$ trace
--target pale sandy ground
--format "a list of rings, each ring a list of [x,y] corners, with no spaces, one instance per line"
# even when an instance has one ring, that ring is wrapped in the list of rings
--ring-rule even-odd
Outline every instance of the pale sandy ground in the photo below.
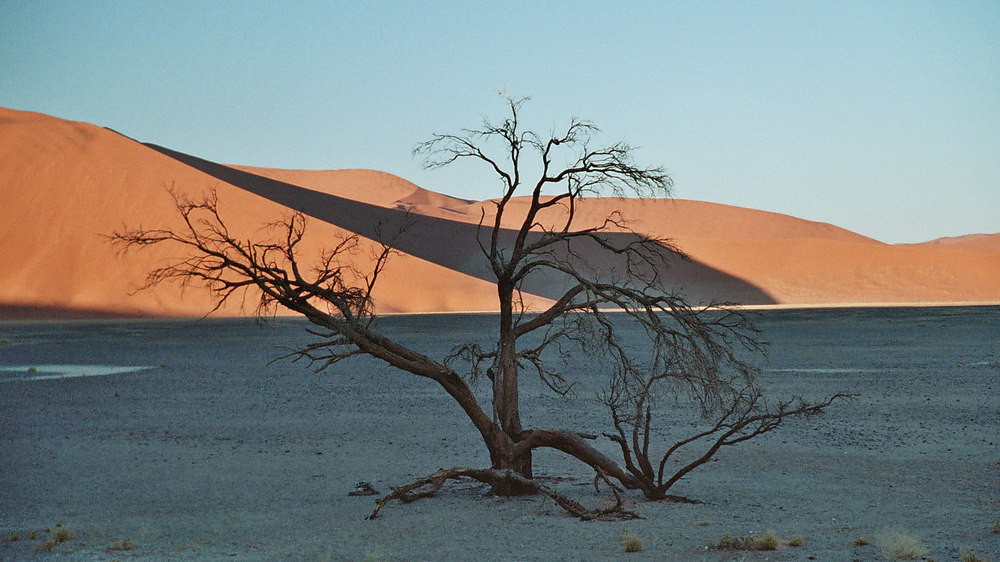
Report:
[[[645,520],[626,522],[579,522],[542,498],[488,498],[479,484],[451,484],[436,498],[386,507],[377,521],[364,521],[373,499],[347,496],[357,480],[368,480],[381,490],[448,465],[485,466],[487,459],[470,426],[438,389],[363,359],[319,375],[285,362],[264,366],[284,346],[307,342],[300,325],[285,321],[260,329],[248,321],[0,324],[0,379],[43,375],[47,366],[17,375],[12,367],[53,364],[152,367],[144,371],[75,378],[0,382],[0,559],[121,560],[137,559],[360,560],[367,555],[386,560],[879,560],[876,546],[851,546],[854,538],[894,526],[921,538],[935,560],[958,560],[964,547],[989,560],[1000,560],[1000,534],[991,533],[1000,511],[1000,308],[971,309],[772,311],[759,316],[772,350],[765,379],[774,391],[817,396],[838,391],[857,392],[856,401],[835,406],[826,415],[793,423],[762,439],[727,451],[678,485],[675,492],[706,502],[700,505],[650,503],[633,494],[628,497]],[[584,381],[575,399],[553,398],[530,383],[522,393],[527,426],[562,425],[595,432],[606,428],[604,414],[593,404],[594,383]],[[488,328],[490,317],[388,318],[388,331],[438,356],[456,339]],[[536,469],[553,486],[591,506],[608,498],[594,493],[588,471],[554,452],[536,454]],[[802,535],[804,546],[766,553],[719,552],[703,548],[727,534],[763,533],[771,529],[784,538]],[[59,523],[74,530],[76,537],[47,553],[35,552],[45,530]],[[625,528],[643,538],[644,551],[625,555],[618,539]],[[106,549],[123,538],[136,542],[134,550],[111,552]],[[664,424],[683,428],[685,417]]]

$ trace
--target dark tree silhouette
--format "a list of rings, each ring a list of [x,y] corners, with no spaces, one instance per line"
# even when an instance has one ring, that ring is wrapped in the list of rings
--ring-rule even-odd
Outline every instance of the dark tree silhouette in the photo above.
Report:
[[[650,499],[668,498],[667,491],[689,471],[709,461],[718,450],[771,431],[789,417],[817,413],[841,395],[812,404],[799,400],[769,404],[758,384],[755,364],[764,348],[755,329],[739,311],[729,306],[696,307],[665,285],[665,272],[682,254],[667,241],[635,233],[618,211],[589,224],[578,216],[580,201],[590,195],[669,197],[673,182],[663,169],[636,166],[628,143],[592,146],[598,128],[586,121],[573,119],[561,134],[542,135],[522,128],[518,115],[525,100],[506,97],[509,115],[498,124],[486,119],[479,128],[434,136],[414,149],[432,169],[465,159],[478,162],[497,178],[501,194],[482,215],[476,235],[478,245],[496,282],[499,313],[494,342],[489,346],[459,342],[450,356],[436,360],[403,346],[374,327],[373,291],[379,275],[393,251],[394,232],[381,240],[370,271],[358,271],[345,256],[358,250],[358,236],[344,237],[307,271],[297,251],[305,230],[305,218],[297,213],[267,226],[256,242],[230,233],[219,212],[215,193],[198,202],[174,195],[185,226],[179,230],[129,229],[112,235],[126,249],[170,243],[190,249],[190,257],[149,273],[148,286],[170,279],[203,284],[213,291],[218,304],[247,291],[257,292],[257,313],[265,314],[280,306],[304,315],[315,327],[318,340],[290,355],[321,369],[358,354],[371,355],[403,371],[435,381],[461,407],[479,433],[491,457],[490,469],[453,468],[399,489],[380,501],[373,515],[390,499],[410,500],[432,494],[449,478],[469,477],[488,482],[498,494],[546,493],[569,511],[585,519],[629,514],[619,506],[607,511],[591,511],[532,480],[532,450],[545,447],[559,450],[593,468],[597,482],[640,491]],[[567,394],[573,386],[564,369],[569,358],[582,354],[609,376],[600,398],[611,413],[611,431],[603,434],[621,447],[622,459],[618,462],[591,444],[598,436],[575,428],[527,428],[522,426],[519,393],[521,376],[536,376],[555,393]],[[678,400],[696,405],[705,427],[685,436],[658,425],[657,413]],[[524,297],[535,285],[560,294],[546,310],[527,310]],[[491,402],[481,404],[471,389],[482,376],[489,380]],[[659,456],[650,451],[663,434],[675,440]],[[679,459],[679,468],[667,469],[669,460]]]

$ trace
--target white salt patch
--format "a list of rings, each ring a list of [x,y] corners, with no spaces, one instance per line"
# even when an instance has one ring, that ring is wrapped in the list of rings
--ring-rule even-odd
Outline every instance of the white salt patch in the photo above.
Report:
[[[878,369],[837,368],[786,368],[784,369],[769,369],[770,372],[781,373],[800,373],[823,374],[843,374],[856,373],[877,372]]]
[[[152,366],[124,366],[102,365],[19,365],[17,366],[0,366],[0,373],[20,373],[24,375],[0,378],[0,382],[46,380],[70,378],[103,376],[137,372],[152,369]]]

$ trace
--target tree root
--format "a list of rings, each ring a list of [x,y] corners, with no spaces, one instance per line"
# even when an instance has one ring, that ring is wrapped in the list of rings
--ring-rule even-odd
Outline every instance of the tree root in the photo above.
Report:
[[[370,520],[375,519],[382,508],[393,499],[406,503],[435,495],[449,479],[458,480],[464,478],[469,478],[493,485],[503,483],[512,484],[533,490],[552,499],[567,512],[585,521],[627,520],[642,519],[639,515],[623,507],[623,503],[617,492],[613,490],[616,501],[615,505],[604,509],[587,509],[583,505],[553,489],[545,486],[534,480],[525,478],[511,470],[477,469],[455,467],[447,469],[440,469],[429,476],[398,487],[394,487],[392,493],[376,501],[376,508],[365,519]]]

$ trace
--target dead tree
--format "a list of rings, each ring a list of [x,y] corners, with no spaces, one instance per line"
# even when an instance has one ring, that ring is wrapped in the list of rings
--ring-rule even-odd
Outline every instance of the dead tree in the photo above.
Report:
[[[772,430],[790,416],[815,413],[831,403],[782,403],[769,408],[756,382],[753,360],[764,349],[748,320],[731,307],[695,307],[667,286],[665,274],[681,253],[667,241],[635,233],[617,211],[597,222],[583,223],[577,215],[582,199],[589,195],[668,197],[673,183],[663,168],[634,165],[631,146],[623,142],[592,147],[597,128],[587,121],[573,119],[562,133],[543,136],[522,128],[518,116],[524,100],[506,98],[509,115],[498,124],[485,119],[480,128],[434,136],[414,150],[433,168],[468,159],[482,164],[498,181],[499,197],[484,205],[477,234],[479,248],[496,284],[499,311],[494,342],[488,346],[459,343],[449,357],[435,360],[400,344],[374,326],[373,288],[394,246],[391,238],[384,240],[369,272],[356,271],[342,258],[359,249],[356,235],[343,239],[307,270],[296,251],[304,233],[304,219],[299,213],[270,225],[257,243],[229,233],[213,195],[198,203],[175,196],[185,227],[179,230],[124,230],[113,235],[126,249],[172,243],[190,249],[191,257],[150,273],[149,285],[170,279],[204,284],[214,292],[218,304],[250,289],[258,294],[257,311],[264,314],[278,306],[300,313],[317,327],[318,340],[293,354],[321,369],[360,353],[375,357],[407,373],[434,380],[463,410],[479,433],[491,457],[490,471],[456,469],[426,482],[464,476],[489,482],[497,494],[549,492],[525,483],[532,480],[532,450],[545,447],[558,450],[592,467],[599,478],[657,499],[690,470],[707,461],[722,446],[733,445]],[[602,399],[610,410],[614,431],[605,434],[622,448],[621,462],[596,449],[582,428],[523,428],[519,397],[522,376],[536,376],[555,393],[566,394],[573,385],[563,370],[569,354],[586,354],[610,373]],[[708,423],[706,431],[680,438],[666,450],[655,467],[649,448],[657,433],[655,408],[667,396],[695,401]],[[546,310],[526,310],[524,296],[538,286],[557,293]],[[680,450],[700,445],[705,449],[677,471],[665,472],[666,463]],[[482,376],[489,380],[491,401],[481,404],[471,389]],[[642,334],[642,345],[626,344],[621,334],[624,325]],[[393,497],[405,498],[414,487],[405,487]]]

